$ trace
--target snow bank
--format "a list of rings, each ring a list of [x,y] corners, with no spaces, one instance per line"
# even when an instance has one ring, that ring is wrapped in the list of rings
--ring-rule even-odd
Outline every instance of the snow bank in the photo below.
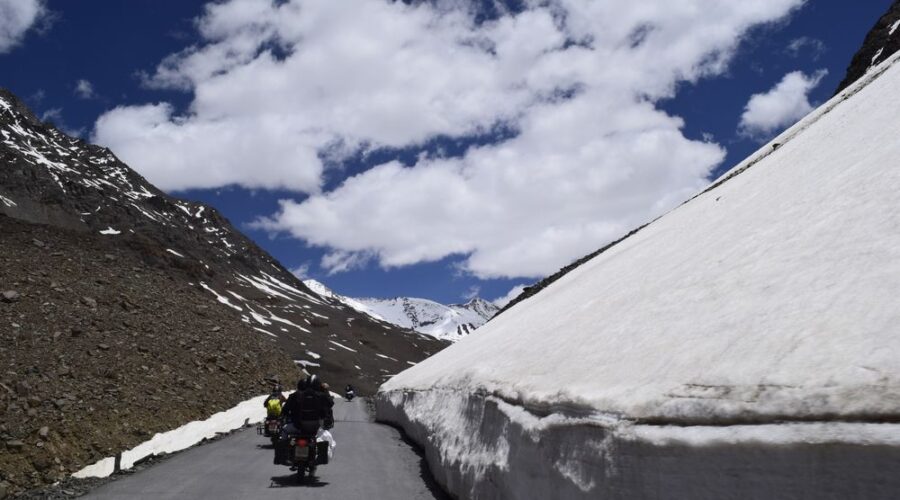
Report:
[[[437,481],[457,498],[486,499],[538,498],[571,499],[804,498],[843,500],[848,498],[893,499],[900,490],[900,437],[900,424],[808,423],[712,427],[708,426],[683,427],[640,425],[603,415],[573,416],[560,413],[538,414],[496,397],[452,391],[383,392],[375,403],[379,419],[399,424],[412,439],[424,447],[428,463]]]
[[[268,396],[263,395],[241,403],[231,409],[215,414],[203,421],[194,421],[168,432],[156,434],[149,440],[121,454],[121,469],[130,469],[137,461],[153,455],[171,453],[189,448],[205,439],[210,439],[221,433],[229,432],[249,424],[260,422],[264,419],[266,414],[263,403]],[[82,469],[72,475],[77,478],[96,477],[106,477],[114,472],[115,457],[108,457]]]
[[[894,422],[900,422],[900,230],[900,140],[900,66],[895,55],[738,166],[708,190],[518,304],[468,337],[384,383],[378,397],[379,418],[400,424],[422,446],[441,483],[460,497],[487,498],[607,498],[773,497],[803,496],[807,498],[888,497],[900,487],[900,480],[886,472],[898,470],[900,455]]]

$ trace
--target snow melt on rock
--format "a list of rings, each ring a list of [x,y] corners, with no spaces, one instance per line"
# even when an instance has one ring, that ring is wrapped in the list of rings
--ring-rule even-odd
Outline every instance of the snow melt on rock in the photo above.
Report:
[[[767,440],[796,447],[755,449],[759,463],[753,477],[769,477],[796,487],[798,474],[828,474],[828,466],[853,455],[805,453],[816,443],[896,444],[897,425],[874,423],[900,418],[900,307],[900,195],[900,170],[893,168],[900,152],[900,67],[897,54],[732,170],[713,187],[563,277],[482,327],[478,332],[385,382],[378,397],[379,418],[398,423],[425,448],[440,482],[461,496],[492,498],[534,495],[551,484],[548,494],[560,498],[614,491],[648,481],[651,488],[670,480],[671,455],[654,460],[646,447],[674,440],[686,445],[747,444],[770,429]],[[796,468],[794,476],[776,477],[777,459]],[[853,474],[886,477],[870,466]],[[804,469],[813,457],[823,459],[820,469]],[[813,425],[781,424],[787,421],[817,422]],[[695,456],[684,450],[686,464]]]

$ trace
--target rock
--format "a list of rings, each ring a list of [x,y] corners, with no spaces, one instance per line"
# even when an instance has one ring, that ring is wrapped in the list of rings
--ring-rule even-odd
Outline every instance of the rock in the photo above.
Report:
[[[51,462],[46,456],[42,455],[38,455],[32,459],[32,464],[37,471],[43,472],[50,468]]]
[[[210,331],[213,332],[217,332],[221,331],[222,328],[219,326],[213,326]]]
[[[8,487],[6,483],[0,483],[0,500],[4,499],[7,497],[8,493]]]
[[[34,245],[35,246],[39,248],[43,248],[46,246],[44,242],[42,241],[37,239],[33,239],[33,241],[32,241]]]
[[[0,292],[0,302],[9,303],[17,302],[20,298],[20,294],[13,290],[9,290]]]
[[[94,298],[85,296],[81,298],[81,302],[85,305],[91,308],[96,308],[97,306],[97,302]]]
[[[110,346],[104,343],[102,343],[97,346],[100,350],[106,351],[110,349]]]
[[[74,326],[70,328],[70,333],[72,337],[77,337],[81,336],[83,332],[82,328],[76,326]]]
[[[17,394],[24,397],[30,393],[32,389],[31,385],[26,381],[22,380],[16,384],[16,390]]]
[[[44,426],[39,429],[38,434],[42,439],[46,439],[49,435],[50,430],[48,426]]]
[[[25,444],[23,441],[16,439],[12,440],[6,441],[6,448],[11,451],[15,452],[19,452],[24,448]]]
[[[111,262],[116,260],[116,258],[114,255],[110,254],[105,254],[104,256],[105,260]]]

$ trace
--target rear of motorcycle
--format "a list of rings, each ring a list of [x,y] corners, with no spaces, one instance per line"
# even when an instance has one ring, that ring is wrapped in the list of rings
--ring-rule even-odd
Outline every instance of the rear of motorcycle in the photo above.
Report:
[[[270,438],[270,439],[274,447],[276,445],[280,437],[281,431],[281,423],[280,419],[276,418],[271,418],[266,420],[265,425],[265,436]]]
[[[269,417],[264,422],[257,424],[257,433],[270,439],[273,445],[276,445],[280,437],[282,424],[280,419],[275,417]]]
[[[276,464],[289,465],[293,471],[297,471],[298,477],[302,480],[307,474],[310,478],[314,477],[317,466],[329,464],[328,448],[330,444],[326,441],[318,441],[316,436],[302,435],[292,435],[285,441],[281,441],[276,447]]]

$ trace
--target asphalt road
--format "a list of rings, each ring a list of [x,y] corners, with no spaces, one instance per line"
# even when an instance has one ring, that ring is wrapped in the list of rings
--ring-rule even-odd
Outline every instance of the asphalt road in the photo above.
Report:
[[[422,459],[394,428],[373,422],[366,410],[364,400],[357,399],[352,402],[337,400],[334,407],[336,423],[332,433],[337,444],[332,462],[317,469],[317,481],[300,483],[288,467],[273,465],[273,451],[267,439],[257,435],[255,429],[247,429],[218,441],[181,452],[149,468],[105,484],[84,497],[90,499],[310,499],[446,499],[433,482]]]

